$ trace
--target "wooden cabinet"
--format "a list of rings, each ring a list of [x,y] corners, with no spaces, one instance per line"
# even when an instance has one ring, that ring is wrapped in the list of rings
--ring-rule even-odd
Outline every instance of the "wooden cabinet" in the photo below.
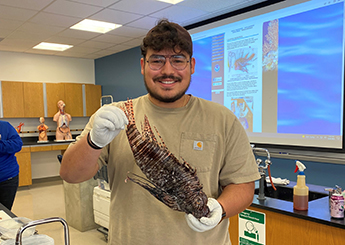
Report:
[[[30,147],[23,147],[21,151],[15,154],[17,161],[19,165],[19,186],[27,186],[32,184],[32,179],[31,162],[31,158]]]
[[[23,82],[17,82],[3,81],[1,82],[2,90],[2,95],[3,117],[5,118],[23,118],[24,116],[24,93]]]
[[[52,148],[50,149],[54,151],[55,150],[59,150],[63,151],[60,153],[63,154],[63,152],[67,149],[69,145],[67,144],[61,144],[57,145],[53,145],[51,146]]]
[[[39,152],[46,151],[50,151],[52,150],[52,146],[51,145],[48,145],[44,146],[31,146],[30,149],[31,152]]]
[[[21,82],[1,81],[2,95],[3,118],[28,118],[32,117],[36,118],[43,117],[52,117],[58,112],[57,101],[62,100],[66,103],[65,111],[73,117],[91,116],[100,106],[100,99],[102,95],[101,85],[68,83],[51,83]],[[46,104],[46,115],[44,109]],[[85,90],[83,92],[83,86],[85,86]]]
[[[21,82],[1,81],[2,89],[3,111],[4,118],[14,118],[35,117],[39,117],[44,116],[43,83]]]
[[[65,85],[62,83],[46,83],[46,91],[47,111],[47,117],[52,117],[56,114],[58,110],[57,103],[60,100],[65,100]]]
[[[34,117],[38,118],[44,116],[44,110],[43,89],[43,84],[41,83],[29,82],[23,82],[24,106],[24,117]]]
[[[102,96],[101,85],[85,84],[85,88],[86,106],[86,116],[90,116],[96,112],[100,107],[100,100]]]
[[[83,111],[83,97],[82,84],[64,83],[65,89],[65,99],[64,101],[66,105],[65,110],[65,111],[73,117],[80,117],[84,116]]]
[[[66,144],[62,144],[42,145],[38,145],[28,146],[22,147],[21,151],[15,154],[19,167],[19,186],[27,186],[32,185],[32,172],[31,163],[32,165],[31,158],[31,153],[32,151],[35,155],[37,152],[41,152],[54,151],[61,150],[61,154],[63,154],[66,149],[67,149],[69,145],[67,142]]]
[[[47,109],[47,117],[52,117],[58,112],[57,101],[62,100],[66,103],[65,111],[73,117],[80,117],[84,116],[83,111],[83,95],[82,84],[64,83],[59,83],[53,84],[48,82],[46,85]]]
[[[266,244],[278,244],[282,245],[301,244],[316,244],[339,245],[344,245],[345,229],[338,228],[304,219],[294,217],[287,215],[258,208],[251,207],[247,209],[258,211],[266,214]],[[233,245],[239,244],[238,217],[237,215],[230,218],[230,224],[229,229],[231,241]]]
[[[62,150],[66,150],[68,148],[69,144],[55,144],[53,145],[45,145],[41,146],[39,145],[31,146],[30,149],[31,152],[38,152],[49,151]]]

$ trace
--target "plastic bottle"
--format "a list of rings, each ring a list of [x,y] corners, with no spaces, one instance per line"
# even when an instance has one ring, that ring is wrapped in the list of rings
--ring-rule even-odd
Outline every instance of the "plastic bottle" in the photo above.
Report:
[[[293,205],[294,209],[299,210],[308,210],[309,189],[306,185],[306,177],[304,173],[305,168],[306,169],[305,165],[300,162],[301,161],[296,161],[296,165],[295,174],[299,169],[299,172],[297,178],[297,184],[294,186],[293,191]]]

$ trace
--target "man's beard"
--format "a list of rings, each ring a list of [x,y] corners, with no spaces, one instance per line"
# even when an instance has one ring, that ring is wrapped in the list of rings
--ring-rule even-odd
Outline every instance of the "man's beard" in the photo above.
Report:
[[[157,93],[153,91],[147,86],[147,83],[144,75],[144,83],[147,90],[150,96],[155,99],[161,102],[168,103],[172,103],[178,100],[184,96],[190,85],[191,79],[190,77],[190,81],[186,89],[179,92],[179,93],[172,97],[163,97],[161,96]],[[165,78],[169,78],[167,77],[164,76],[154,79],[156,82]],[[172,78],[175,80],[179,80],[181,79],[176,79]]]

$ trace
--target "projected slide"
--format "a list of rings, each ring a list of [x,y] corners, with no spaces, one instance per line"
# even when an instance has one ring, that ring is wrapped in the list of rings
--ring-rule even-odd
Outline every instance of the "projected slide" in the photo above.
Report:
[[[304,3],[297,4],[272,11],[266,13],[208,29],[207,26],[191,30],[194,47],[194,56],[196,60],[196,68],[188,93],[225,105],[238,117],[253,143],[260,143],[309,146],[336,148],[342,148],[343,120],[344,74],[344,4],[343,0],[329,1],[312,0]]]

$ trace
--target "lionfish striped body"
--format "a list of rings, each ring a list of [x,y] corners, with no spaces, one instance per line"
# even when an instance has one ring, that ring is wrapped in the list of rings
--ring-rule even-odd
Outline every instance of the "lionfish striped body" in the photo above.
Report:
[[[158,136],[159,136],[161,143],[158,142],[152,130],[146,114],[144,120],[143,133],[140,133],[136,126],[133,109],[132,101],[128,100],[123,109],[127,117],[129,122],[127,126],[126,132],[130,146],[137,164],[148,179],[146,179],[134,174],[128,174],[127,179],[132,181],[141,186],[147,190],[160,201],[174,210],[180,211],[193,214],[197,218],[208,216],[209,212],[207,205],[207,196],[202,190],[202,186],[196,174],[196,170],[194,169],[185,161],[181,162],[169,151],[155,127]]]

